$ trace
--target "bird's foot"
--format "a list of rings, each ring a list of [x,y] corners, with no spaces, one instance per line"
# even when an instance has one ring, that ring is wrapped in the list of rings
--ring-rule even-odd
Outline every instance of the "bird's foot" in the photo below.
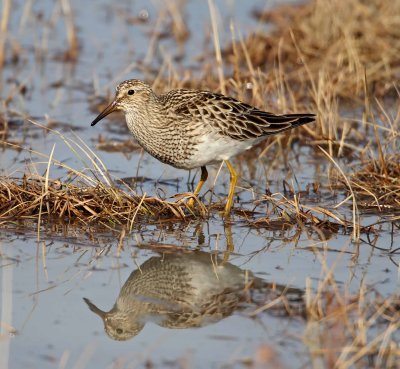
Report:
[[[198,198],[194,193],[187,201],[186,204],[186,206],[193,215],[196,213],[202,216],[204,216],[207,214],[207,210],[205,206]]]
[[[195,201],[194,197],[192,197],[187,201],[186,206],[192,211],[194,211],[194,205]]]

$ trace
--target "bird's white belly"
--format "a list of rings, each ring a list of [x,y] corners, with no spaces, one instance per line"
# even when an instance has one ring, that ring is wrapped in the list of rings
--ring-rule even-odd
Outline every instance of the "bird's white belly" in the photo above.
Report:
[[[221,161],[226,160],[252,147],[258,140],[237,141],[221,136],[217,138],[214,136],[211,138],[206,137],[203,142],[199,143],[196,147],[196,151],[188,158],[186,165],[187,169],[194,168]]]

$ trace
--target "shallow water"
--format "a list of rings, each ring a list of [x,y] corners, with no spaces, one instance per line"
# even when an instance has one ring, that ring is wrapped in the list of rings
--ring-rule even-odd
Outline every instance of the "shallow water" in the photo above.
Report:
[[[325,243],[319,243],[302,236],[296,245],[281,239],[271,232],[260,234],[241,227],[232,231],[234,251],[227,262],[223,261],[227,241],[225,231],[218,222],[203,223],[204,243],[200,244],[196,235],[196,225],[186,227],[185,232],[180,229],[166,230],[148,227],[124,240],[121,254],[116,253],[118,241],[112,238],[99,239],[87,246],[77,245],[72,241],[47,240],[38,243],[22,235],[8,234],[1,239],[3,321],[10,323],[17,331],[14,337],[10,337],[10,367],[53,367],[64,356],[68,361],[68,367],[72,367],[85,357],[85,367],[104,367],[134,366],[133,362],[142,364],[148,360],[162,367],[166,361],[179,361],[187,358],[193,367],[220,367],[224,364],[235,363],[239,365],[241,360],[254,356],[256,350],[264,344],[273,347],[285,363],[292,367],[296,356],[304,350],[299,339],[292,336],[302,336],[303,322],[301,317],[290,318],[282,314],[282,308],[275,314],[269,310],[257,314],[255,319],[250,316],[259,307],[265,306],[271,299],[264,289],[255,299],[233,309],[232,315],[199,328],[176,329],[159,327],[158,316],[151,317],[138,335],[126,341],[113,341],[103,331],[103,322],[88,309],[82,298],[88,298],[100,308],[107,311],[112,308],[122,286],[134,269],[146,274],[143,263],[152,258],[182,257],[175,247],[180,248],[186,253],[193,249],[203,253],[203,259],[197,259],[209,269],[207,274],[191,275],[197,284],[206,288],[207,278],[214,277],[214,268],[235,265],[244,272],[249,271],[266,283],[294,287],[303,292],[308,277],[315,289],[324,270],[317,256],[323,256],[329,267],[336,263],[335,277],[339,286],[348,286],[350,290],[357,291],[362,284],[373,286],[383,294],[391,294],[398,281],[397,268],[384,252],[379,252],[364,244],[355,260],[355,247],[350,244],[350,236],[337,237]],[[319,251],[306,249],[311,245],[328,249]],[[5,320],[7,309],[11,310],[10,320]],[[180,276],[170,286],[173,291]],[[186,275],[179,283],[188,283]],[[222,271],[215,270],[216,277]]]
[[[301,313],[290,318],[283,308],[263,310],[283,285],[293,287],[298,295],[304,293],[307,282],[315,290],[329,267],[334,266],[334,278],[339,286],[356,293],[363,285],[376,289],[385,297],[399,290],[398,255],[389,252],[400,244],[400,233],[384,223],[373,241],[363,235],[361,244],[353,244],[351,234],[332,234],[328,240],[321,240],[316,231],[294,227],[285,231],[251,227],[240,217],[229,226],[215,213],[208,219],[179,224],[136,224],[133,232],[120,242],[115,232],[100,233],[96,230],[51,224],[43,225],[39,243],[35,223],[9,224],[0,231],[1,313],[0,368],[107,368],[166,367],[248,367],[266,350],[272,350],[287,368],[307,367],[309,363],[305,323]],[[89,97],[112,91],[116,82],[129,77],[145,78],[135,63],[146,60],[150,66],[158,67],[161,55],[148,55],[149,32],[154,28],[161,2],[138,1],[118,6],[104,0],[79,7],[77,1],[72,1],[81,47],[77,64],[63,63],[56,59],[66,49],[64,19],[56,17],[61,3],[48,1],[32,4],[31,16],[23,18],[26,3],[16,1],[11,26],[15,40],[23,46],[22,61],[16,65],[9,64],[3,71],[2,98],[12,95],[17,81],[27,86],[26,96],[12,99],[11,108],[16,111],[8,139],[27,149],[22,151],[5,148],[0,150],[1,162],[0,173],[19,177],[25,172],[44,174],[48,160],[37,153],[49,154],[54,146],[54,157],[73,168],[81,169],[86,165],[65,143],[69,139],[95,149],[99,134],[118,140],[127,140],[130,136],[122,124],[105,121],[93,128],[88,127],[97,113],[90,110]],[[224,317],[207,319],[196,327],[177,329],[162,327],[166,316],[153,313],[143,319],[145,326],[135,337],[125,341],[114,341],[105,334],[101,319],[90,311],[82,298],[87,298],[102,310],[110,310],[131,273],[153,258],[160,264],[172,256],[186,266],[197,261],[204,278],[181,283],[196,284],[195,292],[209,284],[218,287],[220,283],[240,300]],[[251,209],[252,187],[259,193],[281,191],[283,179],[300,191],[313,182],[327,183],[327,161],[309,148],[294,145],[287,158],[275,158],[272,166],[268,157],[236,161],[240,174],[238,193],[241,206]],[[164,165],[138,151],[124,154],[95,150],[114,178],[145,177],[135,188],[138,194],[158,194],[167,198],[190,189],[194,171],[189,174]],[[210,26],[207,2],[187,1],[184,8],[191,34],[181,63],[196,70],[195,55],[204,47],[204,35]],[[244,2],[216,1],[220,13],[222,42],[230,40],[229,25],[231,17],[243,35],[260,26],[250,16],[251,9],[272,6],[274,2]],[[332,208],[347,196],[322,190],[320,194],[304,196],[304,202]],[[209,188],[216,182],[212,201],[225,199],[228,175],[225,170],[215,179],[219,167],[210,168]],[[151,295],[130,294],[132,300],[157,302],[164,309],[181,312],[182,306]],[[218,276],[230,269],[246,283],[257,277],[262,287],[235,283],[226,287]],[[55,129],[65,135],[66,141],[55,132],[49,132],[21,118],[24,112],[43,125],[56,121]],[[172,58],[179,56],[179,50],[171,38],[161,40],[161,52],[169,52]],[[65,168],[51,165],[50,178],[65,177]],[[53,31],[42,27],[53,13],[56,25]],[[38,57],[37,45],[47,45],[48,49],[42,62]],[[362,223],[366,225],[381,219],[373,214],[363,216]],[[130,17],[147,17],[148,22],[129,24]],[[200,308],[192,300],[183,307],[198,312]],[[294,298],[292,307],[301,309],[301,303]],[[205,197],[205,204],[212,200],[209,192]],[[351,220],[351,206],[345,215]],[[206,46],[213,51],[211,40]]]

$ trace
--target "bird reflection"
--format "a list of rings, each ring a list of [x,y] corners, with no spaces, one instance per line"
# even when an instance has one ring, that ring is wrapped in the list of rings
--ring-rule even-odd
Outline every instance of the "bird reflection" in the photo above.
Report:
[[[137,270],[133,271],[123,286],[113,308],[108,312],[103,311],[89,300],[84,298],[90,310],[102,318],[106,332],[113,340],[126,340],[137,335],[149,320],[161,326],[169,328],[186,328],[203,326],[220,320],[230,315],[248,300],[251,291],[266,285],[262,280],[254,276],[249,272],[227,262],[220,260],[216,255],[198,251],[190,253],[166,254],[152,257],[143,263]]]

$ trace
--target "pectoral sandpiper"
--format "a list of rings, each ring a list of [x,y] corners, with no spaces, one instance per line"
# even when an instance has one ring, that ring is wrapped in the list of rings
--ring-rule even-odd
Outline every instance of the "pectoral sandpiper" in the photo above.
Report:
[[[125,114],[127,124],[130,131],[141,146],[149,153],[162,162],[181,169],[188,169],[201,168],[201,178],[193,194],[197,196],[208,176],[206,165],[222,161],[226,162],[230,175],[230,187],[224,214],[229,216],[233,201],[234,191],[237,179],[237,174],[228,159],[250,148],[267,137],[316,120],[314,114],[294,114],[278,115],[260,110],[252,106],[230,97],[207,91],[178,89],[159,96],[154,93],[150,86],[139,80],[132,79],[120,83],[116,89],[116,94],[112,103],[90,124],[93,126],[109,114],[117,110],[122,110]],[[189,205],[193,206],[192,200]]]
[[[176,329],[199,327],[218,321],[232,314],[247,297],[250,289],[270,288],[268,284],[253,276],[251,272],[243,270],[236,266],[221,260],[216,255],[203,252],[193,253],[174,253],[151,257],[136,270],[132,272],[122,287],[118,297],[111,311],[103,311],[85,297],[84,300],[92,312],[102,318],[105,330],[109,337],[115,340],[126,340],[135,336],[141,331],[147,322],[154,322],[163,327]]]

